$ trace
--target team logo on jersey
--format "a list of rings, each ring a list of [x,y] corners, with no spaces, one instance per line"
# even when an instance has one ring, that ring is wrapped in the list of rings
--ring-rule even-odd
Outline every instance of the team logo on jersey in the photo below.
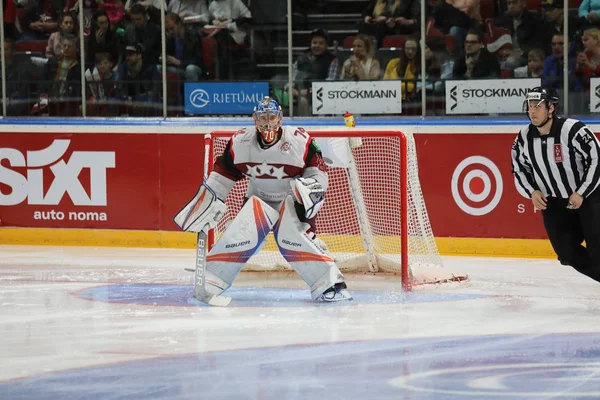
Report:
[[[558,144],[554,144],[554,157],[555,163],[562,163],[564,160],[562,150],[562,146],[559,142]]]
[[[286,153],[290,151],[291,147],[291,144],[287,141],[283,143],[280,148],[281,151]]]
[[[288,176],[283,165],[279,167],[272,165],[270,165],[265,161],[262,162],[264,163],[253,166],[249,164],[246,165],[247,169],[245,175],[252,178],[260,178],[273,177],[280,180]]]

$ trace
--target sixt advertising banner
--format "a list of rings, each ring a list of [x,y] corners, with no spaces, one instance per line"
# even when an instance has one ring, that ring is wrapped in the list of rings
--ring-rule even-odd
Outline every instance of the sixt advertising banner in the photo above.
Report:
[[[269,96],[269,86],[268,82],[238,82],[224,83],[214,82],[210,83],[204,82],[199,83],[185,83],[185,113],[189,115],[235,114],[244,114],[248,115],[252,114],[254,106],[265,96]]]
[[[402,110],[401,81],[342,81],[338,82],[312,82],[312,108],[313,114],[318,115],[342,114],[349,110],[360,110],[360,114],[400,114]]]
[[[114,134],[24,133],[1,133],[0,138],[0,226],[27,227],[155,230],[178,230],[171,219],[195,193],[202,178],[204,144],[202,135]]]
[[[178,230],[171,219],[195,194],[202,178],[204,136],[187,134],[87,133],[28,133],[12,131],[0,134],[0,227],[29,227],[150,230]],[[533,208],[531,200],[517,190],[511,170],[511,147],[517,132],[482,134],[445,132],[441,126],[436,133],[415,134],[420,182],[434,234],[438,237],[518,238],[541,239],[546,237],[540,212]]]
[[[541,84],[541,78],[527,78],[523,79],[512,79],[500,80],[496,79],[488,80],[445,80],[446,102],[446,114],[482,114],[521,113],[523,101],[528,90]]]

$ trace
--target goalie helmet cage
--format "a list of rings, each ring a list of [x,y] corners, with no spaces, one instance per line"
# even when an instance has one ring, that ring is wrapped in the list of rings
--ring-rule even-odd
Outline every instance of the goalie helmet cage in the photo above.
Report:
[[[324,160],[328,166],[329,185],[325,198],[325,203],[316,218],[317,235],[326,243],[339,268],[344,272],[400,273],[403,290],[411,290],[413,285],[464,279],[453,275],[444,269],[430,224],[418,176],[417,158],[414,138],[399,131],[369,131],[353,129],[336,131],[310,131],[311,136],[322,150]],[[244,270],[269,271],[290,269],[289,265],[280,254],[271,232],[262,249],[250,259]],[[209,237],[209,241],[219,237],[242,207],[247,186],[247,178],[236,183],[226,201],[228,211]],[[208,168],[212,169],[213,162],[224,150],[227,142],[234,132],[217,131],[206,136]]]

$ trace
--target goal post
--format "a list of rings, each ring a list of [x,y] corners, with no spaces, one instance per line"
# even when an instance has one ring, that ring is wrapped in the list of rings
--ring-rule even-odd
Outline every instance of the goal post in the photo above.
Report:
[[[328,166],[329,185],[325,198],[325,202],[316,219],[316,233],[328,246],[330,252],[342,272],[380,273],[400,274],[403,290],[411,290],[413,285],[465,279],[445,270],[435,242],[419,181],[416,150],[413,136],[399,131],[372,131],[343,128],[339,130],[309,131],[322,151],[324,160]],[[291,269],[279,252],[271,233],[261,251],[251,258],[244,270],[267,271]],[[247,178],[236,183],[226,201],[228,211],[208,239],[218,238],[242,207],[247,186]],[[207,136],[207,163],[210,170],[216,158],[223,152],[227,142],[234,132],[216,131]]]

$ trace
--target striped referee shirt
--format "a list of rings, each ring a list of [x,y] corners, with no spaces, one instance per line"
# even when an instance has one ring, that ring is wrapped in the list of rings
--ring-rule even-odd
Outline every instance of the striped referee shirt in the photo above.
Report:
[[[572,193],[576,192],[584,198],[588,197],[600,184],[600,169],[599,165],[600,143],[596,137],[582,122],[572,119],[554,118],[549,135],[540,135],[538,128],[531,124],[521,130],[515,140],[512,147],[512,171],[515,176],[516,184],[522,188],[530,197],[535,190],[540,190],[544,195],[557,198],[568,199]]]

